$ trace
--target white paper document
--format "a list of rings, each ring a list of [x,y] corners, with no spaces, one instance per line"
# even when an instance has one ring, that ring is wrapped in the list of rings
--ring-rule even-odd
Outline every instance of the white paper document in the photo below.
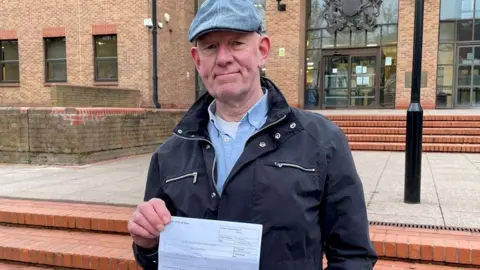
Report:
[[[160,234],[158,270],[193,270],[197,269],[208,270],[258,270],[259,266],[262,230],[262,225],[256,224],[231,222],[211,220],[176,217],[172,217],[171,221]]]

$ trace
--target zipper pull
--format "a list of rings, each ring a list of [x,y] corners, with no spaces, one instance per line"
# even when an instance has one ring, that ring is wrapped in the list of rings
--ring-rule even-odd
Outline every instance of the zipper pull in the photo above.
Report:
[[[282,164],[278,163],[279,162],[274,162],[275,165],[280,168],[282,167]]]
[[[194,176],[193,183],[194,185],[197,181],[197,174],[199,173],[196,172],[192,175]]]

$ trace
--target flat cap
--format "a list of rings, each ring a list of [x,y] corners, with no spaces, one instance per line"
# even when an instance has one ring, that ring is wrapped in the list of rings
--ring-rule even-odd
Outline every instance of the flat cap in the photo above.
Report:
[[[190,26],[188,38],[191,43],[201,35],[211,32],[224,30],[225,31],[250,32],[260,32],[261,30],[262,22],[258,11],[251,0],[206,0],[199,8]]]

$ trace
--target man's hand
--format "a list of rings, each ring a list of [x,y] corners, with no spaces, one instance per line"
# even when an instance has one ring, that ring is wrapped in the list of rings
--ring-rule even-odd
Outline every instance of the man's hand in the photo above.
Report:
[[[131,219],[128,223],[128,230],[132,238],[136,245],[147,249],[156,247],[158,244],[158,240],[160,233],[171,220],[171,215],[165,205],[164,200],[153,198],[147,202],[144,202],[138,205]]]

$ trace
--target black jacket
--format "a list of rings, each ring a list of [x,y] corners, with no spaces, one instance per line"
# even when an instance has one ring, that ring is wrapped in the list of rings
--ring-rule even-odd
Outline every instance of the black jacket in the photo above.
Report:
[[[215,190],[215,152],[210,142],[207,130],[208,116],[207,108],[213,98],[207,93],[195,103],[175,128],[174,133],[152,156],[144,199],[148,200],[154,197],[163,199],[172,215],[177,216],[263,224],[263,232],[260,263],[260,270],[322,270],[322,256],[325,251],[329,270],[353,270],[372,269],[378,258],[369,237],[367,214],[362,184],[357,173],[347,140],[340,128],[321,115],[300,110],[289,106],[280,91],[270,80],[262,78],[262,86],[268,89],[269,114],[264,127],[247,141],[244,151],[227,179],[221,197]],[[136,260],[145,269],[157,269],[158,255],[152,250],[144,250],[132,244]]]

